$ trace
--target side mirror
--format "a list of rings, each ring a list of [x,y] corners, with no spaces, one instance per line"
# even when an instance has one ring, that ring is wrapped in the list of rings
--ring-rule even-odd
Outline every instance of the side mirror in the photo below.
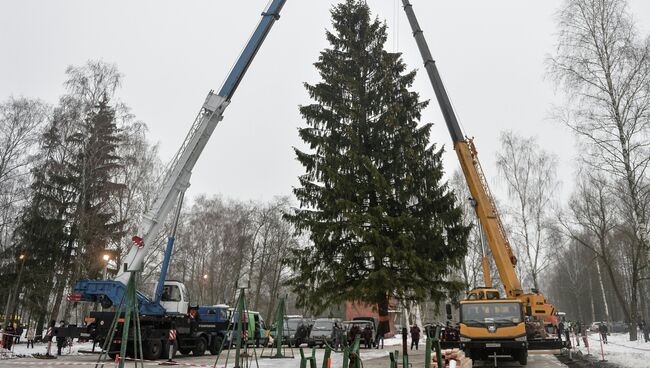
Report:
[[[447,303],[445,307],[446,307],[447,320],[452,320],[453,316],[452,315],[452,305],[448,303]]]

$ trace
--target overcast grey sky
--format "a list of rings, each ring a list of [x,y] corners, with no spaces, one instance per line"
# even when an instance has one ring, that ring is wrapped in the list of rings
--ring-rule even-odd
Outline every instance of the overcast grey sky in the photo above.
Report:
[[[90,59],[100,59],[117,64],[125,78],[120,98],[131,106],[137,117],[148,124],[152,141],[159,142],[163,160],[168,160],[175,153],[209,89],[218,89],[258,21],[267,0],[213,0],[187,1],[1,0],[0,5],[0,100],[21,95],[40,98],[54,105],[63,91],[64,71],[69,64],[79,65]],[[543,147],[557,155],[561,162],[560,175],[565,193],[570,189],[575,165],[574,140],[567,129],[547,119],[551,104],[556,100],[552,84],[544,78],[544,59],[553,50],[556,29],[553,17],[562,0],[474,0],[456,1],[412,0],[413,4],[466,134],[475,137],[481,159],[494,190],[502,194],[494,163],[499,131],[507,129],[529,136],[536,136]],[[310,102],[301,83],[317,81],[317,75],[312,65],[326,44],[323,31],[330,25],[329,9],[336,0],[288,0],[280,20],[275,26],[250,69],[194,171],[190,193],[220,194],[241,199],[265,200],[277,195],[289,195],[303,169],[295,161],[291,146],[301,145],[296,128],[302,124],[297,105]],[[434,122],[432,141],[448,146],[450,140],[422,64],[399,0],[367,0],[375,15],[388,22],[390,35],[387,49],[402,51],[409,66],[420,70],[414,89],[433,102],[423,115],[423,122]],[[650,29],[650,0],[631,0],[630,5],[640,28],[646,35]],[[454,152],[448,148],[445,158],[445,169],[449,174],[458,168]]]

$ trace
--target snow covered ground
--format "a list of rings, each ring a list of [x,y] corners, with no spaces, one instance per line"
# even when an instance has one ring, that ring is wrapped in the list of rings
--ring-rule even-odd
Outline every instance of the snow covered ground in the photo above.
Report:
[[[640,340],[634,341],[629,341],[629,334],[622,334],[619,333],[608,336],[608,344],[603,344],[604,356],[607,361],[621,366],[627,368],[646,367],[650,367],[650,342],[645,343],[641,334],[639,334]],[[589,334],[590,354],[600,360],[601,358],[600,341],[597,333]],[[584,354],[588,353],[581,340],[581,345],[578,349]]]
[[[34,344],[34,348],[29,348],[28,350],[26,343],[21,340],[20,344],[12,344],[11,354],[22,356],[30,356],[37,353],[45,354],[47,350],[47,343],[38,343]],[[71,348],[66,347],[66,348],[62,350],[62,355],[79,355],[84,354],[79,352],[79,350],[86,350],[90,351],[92,348],[92,343],[77,343],[75,342]],[[56,341],[52,345],[51,351],[52,355],[57,353]],[[5,350],[2,350],[5,354],[10,353]]]

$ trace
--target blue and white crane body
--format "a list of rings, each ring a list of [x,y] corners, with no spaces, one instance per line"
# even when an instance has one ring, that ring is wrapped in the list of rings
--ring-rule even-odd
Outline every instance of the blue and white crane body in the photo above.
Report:
[[[262,14],[262,18],[236,63],[218,93],[209,92],[184,141],[168,167],[153,205],[143,217],[137,236],[133,237],[133,244],[114,280],[81,280],[77,282],[71,295],[71,300],[101,303],[106,308],[120,303],[126,291],[126,286],[134,271],[142,269],[144,261],[154,241],[175,205],[179,208],[185,190],[189,187],[192,171],[215,128],[223,118],[223,114],[253,60],[275,22],[279,17],[286,0],[272,0],[267,8]],[[156,290],[151,298],[140,292],[137,295],[140,314],[148,319],[169,317],[184,318],[188,316],[188,302],[184,286],[181,282],[165,280],[174,246],[174,235],[172,231],[167,244]],[[177,327],[178,333],[182,334],[183,329]],[[209,310],[203,307],[198,310]]]

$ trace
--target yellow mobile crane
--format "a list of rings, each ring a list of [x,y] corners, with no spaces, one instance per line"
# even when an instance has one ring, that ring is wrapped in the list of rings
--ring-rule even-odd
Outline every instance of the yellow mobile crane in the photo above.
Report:
[[[461,302],[460,313],[460,346],[475,359],[484,359],[491,354],[510,354],[524,366],[527,362],[527,349],[552,349],[561,348],[562,344],[560,338],[547,338],[543,327],[545,322],[555,319],[556,312],[554,308],[539,291],[534,289],[529,294],[523,291],[515,270],[517,259],[512,250],[480,164],[473,140],[463,134],[444,86],[412,7],[409,0],[402,0],[404,8],[451,137],[472,197],[472,202],[491,251],[506,294],[503,298],[497,289],[492,288],[489,269],[489,261],[484,252],[482,263],[486,286],[469,291],[466,300]]]

